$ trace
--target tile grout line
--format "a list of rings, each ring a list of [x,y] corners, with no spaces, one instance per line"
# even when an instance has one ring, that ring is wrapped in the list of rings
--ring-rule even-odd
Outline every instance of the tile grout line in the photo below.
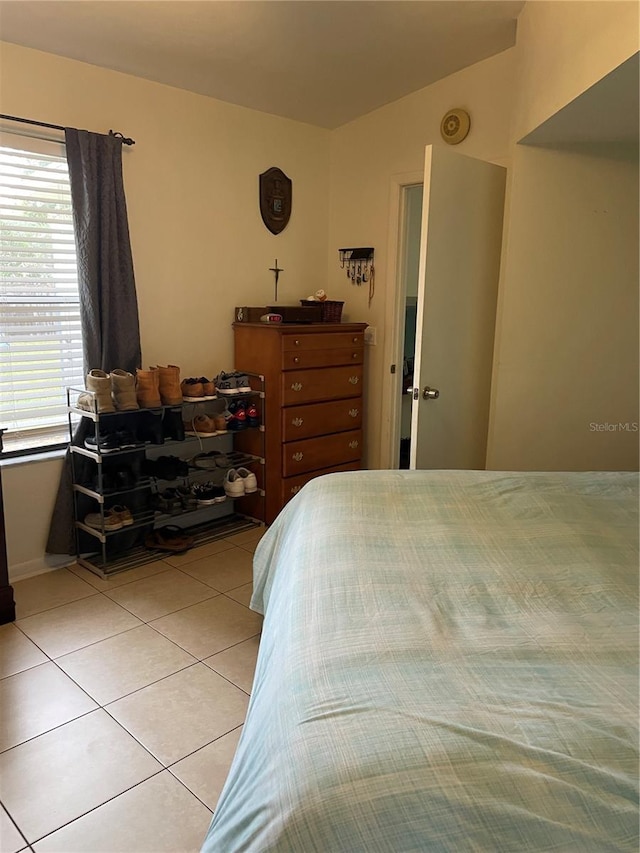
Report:
[[[168,769],[162,765],[161,768],[133,785],[110,797],[103,802],[86,811],[51,831],[31,842],[27,842],[31,845],[38,844],[46,838],[61,830],[100,808],[105,805],[153,778]],[[155,756],[152,756],[156,761]]]
[[[107,706],[157,683],[195,666],[216,655],[229,650],[249,640],[260,636],[261,631],[244,638],[204,656],[194,655],[175,641],[158,630],[151,622],[184,610],[222,595],[228,601],[232,601],[249,611],[253,613],[247,605],[228,594],[249,584],[251,581],[239,584],[223,592],[190,574],[182,568],[160,560],[166,567],[146,577],[136,579],[141,581],[162,575],[171,569],[175,569],[190,578],[197,581],[212,590],[212,594],[208,597],[148,621],[142,619],[119,602],[111,598],[107,593],[128,586],[136,581],[132,580],[122,584],[112,590],[101,590],[96,588],[65,566],[66,571],[88,586],[92,590],[89,594],[55,606],[46,608],[29,615],[35,616],[55,610],[66,605],[92,598],[99,593],[124,611],[138,620],[139,624],[86,644],[56,657],[47,652],[23,630],[21,626],[14,623],[16,627],[25,638],[44,656],[45,660],[40,663],[29,666],[3,677],[3,679],[26,672],[48,663],[53,663],[60,672],[91,701],[95,703],[96,707],[84,713],[74,717],[35,736],[12,746],[2,752],[7,752],[57,729],[76,721],[98,710],[103,710],[111,720],[140,746],[142,750],[160,765],[158,770],[143,779],[70,820],[61,826],[34,841],[29,842],[7,810],[8,815],[26,846],[19,850],[34,853],[32,846],[104,805],[167,770],[173,778],[211,814],[213,810],[172,771],[178,763],[245,725],[244,720],[238,725],[219,735],[171,763],[166,765],[161,761],[134,735],[118,720],[110,712]],[[61,666],[58,661],[67,656],[121,635],[129,633],[145,624],[152,628],[155,633],[167,640],[174,646],[192,657],[193,661],[160,678],[154,680],[133,691],[103,704],[93,697],[68,673]],[[245,548],[241,544],[230,543],[229,547],[214,554],[196,558],[185,564],[184,569],[197,560],[224,554],[238,550],[244,553],[253,553],[253,549]],[[208,670],[214,673],[245,695],[251,697],[249,693],[233,681],[209,665],[205,663]],[[20,619],[28,619],[28,616]]]

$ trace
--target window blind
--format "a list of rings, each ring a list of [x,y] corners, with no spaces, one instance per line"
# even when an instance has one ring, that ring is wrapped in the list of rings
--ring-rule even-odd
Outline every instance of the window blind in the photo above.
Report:
[[[84,386],[81,330],[76,259],[68,170],[65,155],[36,152],[0,145],[0,426],[8,428],[7,438],[23,435],[31,446],[61,440],[59,426],[66,422],[66,386]]]

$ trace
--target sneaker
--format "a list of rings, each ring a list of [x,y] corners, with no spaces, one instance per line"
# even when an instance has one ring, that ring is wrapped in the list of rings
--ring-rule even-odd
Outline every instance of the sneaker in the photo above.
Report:
[[[195,416],[190,422],[184,422],[185,433],[192,436],[208,437],[215,436],[217,432],[214,420],[206,415],[200,414]]]
[[[250,402],[247,407],[246,412],[247,425],[250,427],[255,428],[259,426],[260,422],[258,410],[255,402]]]
[[[248,377],[246,374],[239,372],[234,372],[233,376],[235,377],[236,387],[237,393],[246,394],[253,392]]]
[[[204,389],[200,379],[190,378],[181,381],[181,388],[183,401],[188,402],[201,402],[204,398]]]
[[[257,479],[255,474],[244,467],[236,468],[237,475],[242,478],[244,485],[244,492],[247,494],[252,493],[257,491]]]
[[[224,482],[224,490],[227,496],[234,498],[242,497],[245,493],[245,486],[243,478],[239,475],[237,470],[232,468],[226,474]]]
[[[210,481],[207,482],[194,484],[193,490],[198,506],[208,506],[223,502],[227,499],[224,489]]]
[[[237,386],[236,378],[234,374],[221,372],[215,379],[215,386],[219,395],[226,396],[233,396],[239,393]]]
[[[218,433],[223,433],[227,432],[227,419],[224,413],[213,416],[213,418],[217,434]]]
[[[246,429],[248,425],[247,420],[247,410],[246,403],[242,400],[230,402],[228,407],[230,416],[227,427],[230,431],[238,431]]]
[[[181,498],[176,494],[177,490],[173,488],[167,488],[154,495],[154,507],[163,514],[176,515],[181,513],[183,508]]]
[[[120,445],[115,433],[103,433],[97,435],[93,434],[87,436],[84,441],[85,448],[98,453],[104,454],[120,450]]]
[[[119,450],[125,450],[134,449],[143,446],[143,442],[138,441],[135,435],[130,431],[122,429],[123,430],[116,430],[114,434],[119,446]]]
[[[183,511],[194,511],[197,507],[197,500],[192,488],[188,486],[179,486],[175,488],[175,494],[180,500]]]
[[[213,380],[209,380],[205,377],[201,377],[196,380],[196,382],[202,384],[203,390],[203,397],[200,399],[207,400],[213,400],[217,399],[216,390],[215,385]]]
[[[109,512],[111,516],[118,516],[122,526],[131,526],[134,522],[134,518],[129,508],[123,505],[115,505],[110,508]]]
[[[105,510],[104,515],[98,512],[90,513],[84,517],[84,524],[96,530],[103,530],[109,532],[121,529],[124,525],[119,513],[112,510]]]

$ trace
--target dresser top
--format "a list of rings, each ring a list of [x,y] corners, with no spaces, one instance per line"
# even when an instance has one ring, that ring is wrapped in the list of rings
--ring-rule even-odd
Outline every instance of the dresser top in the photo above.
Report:
[[[325,322],[296,324],[292,323],[269,323],[259,322],[255,323],[239,322],[234,322],[232,327],[241,329],[244,328],[254,328],[267,329],[280,332],[290,332],[298,334],[325,332],[347,332],[362,331],[369,325],[365,323],[323,323]]]

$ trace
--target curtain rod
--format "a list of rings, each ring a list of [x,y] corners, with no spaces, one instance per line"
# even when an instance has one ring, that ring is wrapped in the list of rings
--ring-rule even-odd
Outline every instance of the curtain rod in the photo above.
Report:
[[[66,128],[60,125],[37,121],[9,115],[4,114],[0,114],[0,119],[28,124],[36,126],[64,131]],[[120,140],[123,145],[133,145],[136,143],[133,139],[125,137],[120,133],[110,130],[108,135],[112,136]]]

